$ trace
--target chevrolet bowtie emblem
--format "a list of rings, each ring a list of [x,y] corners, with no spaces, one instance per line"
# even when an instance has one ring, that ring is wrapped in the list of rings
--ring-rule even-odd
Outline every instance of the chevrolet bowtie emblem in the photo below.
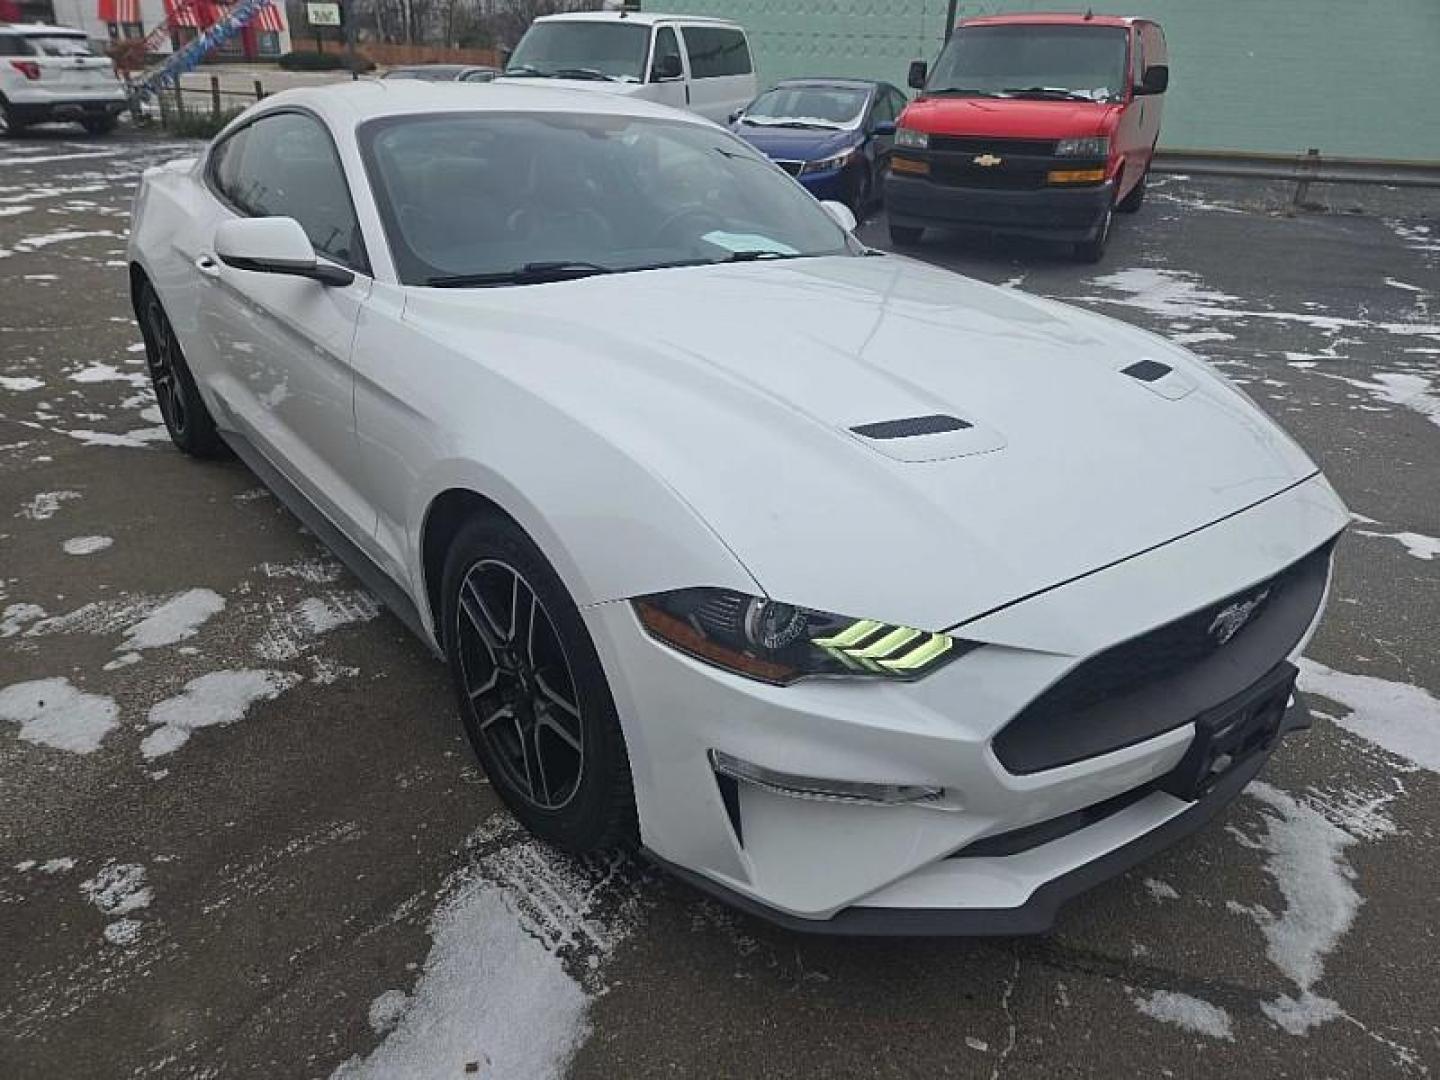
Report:
[[[983,167],[991,167],[1000,165],[1003,159],[990,153],[985,153],[972,158],[973,164]]]

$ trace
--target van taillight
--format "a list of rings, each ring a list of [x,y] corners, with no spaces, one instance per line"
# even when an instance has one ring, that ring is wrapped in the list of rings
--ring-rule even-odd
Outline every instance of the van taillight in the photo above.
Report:
[[[10,60],[11,66],[23,75],[30,80],[39,80],[41,75],[40,66],[36,61],[24,60]]]

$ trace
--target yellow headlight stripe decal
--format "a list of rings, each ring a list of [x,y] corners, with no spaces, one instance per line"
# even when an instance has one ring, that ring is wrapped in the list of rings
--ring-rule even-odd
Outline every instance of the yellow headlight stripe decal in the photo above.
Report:
[[[889,656],[924,635],[922,631],[904,627],[898,627],[893,630],[862,650],[852,652],[851,655],[862,660],[874,659],[878,660]]]
[[[859,620],[838,634],[829,637],[813,639],[813,644],[823,648],[844,649],[856,645],[876,631],[882,629],[885,624],[872,620]]]
[[[952,648],[955,640],[944,634],[931,634],[925,642],[898,659],[880,661],[881,665],[890,670],[902,672],[913,671],[925,666],[942,656]]]

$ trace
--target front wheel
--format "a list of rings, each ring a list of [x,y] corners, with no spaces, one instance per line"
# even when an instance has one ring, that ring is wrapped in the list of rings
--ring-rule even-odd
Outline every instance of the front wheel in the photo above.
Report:
[[[160,413],[173,443],[183,452],[195,457],[210,458],[224,456],[226,447],[197,388],[169,319],[153,286],[145,281],[138,296],[138,308],[147,364]]]
[[[565,850],[581,853],[633,843],[636,837],[636,815],[628,756],[615,706],[597,652],[576,606],[542,553],[518,527],[498,517],[476,516],[460,529],[447,558],[443,581],[443,638],[466,733],[497,794],[531,832]]]
[[[1097,263],[1101,261],[1108,245],[1113,217],[1113,208],[1107,206],[1104,216],[1096,234],[1092,239],[1078,242],[1074,245],[1074,253],[1077,260],[1084,263]]]

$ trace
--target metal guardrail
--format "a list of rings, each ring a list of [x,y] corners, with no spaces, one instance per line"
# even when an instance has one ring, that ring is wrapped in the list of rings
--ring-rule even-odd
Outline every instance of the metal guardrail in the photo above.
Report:
[[[1359,184],[1395,187],[1440,188],[1440,162],[1369,161],[1345,158],[1325,158],[1314,148],[1305,154],[1287,157],[1178,150],[1158,150],[1152,168],[1157,172],[1209,176],[1287,181],[1297,184],[1296,203],[1303,202],[1311,183]]]

